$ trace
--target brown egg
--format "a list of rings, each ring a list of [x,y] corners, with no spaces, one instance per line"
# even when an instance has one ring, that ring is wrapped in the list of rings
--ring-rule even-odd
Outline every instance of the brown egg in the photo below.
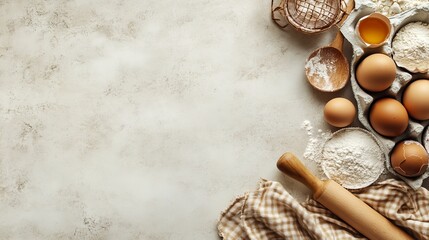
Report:
[[[395,79],[396,75],[396,66],[392,58],[383,54],[378,53],[367,56],[358,66],[356,72],[356,77],[357,81],[362,88],[368,91],[375,92],[379,92],[385,90],[390,87]]]
[[[399,174],[406,177],[414,177],[422,175],[426,170],[428,166],[429,157],[427,152],[423,146],[419,142],[408,140],[400,142],[396,145],[392,151],[390,159],[392,168]]]
[[[422,80],[417,80],[411,83],[406,89],[403,95],[402,101],[404,106],[408,112],[410,116],[418,120],[429,120],[429,80],[425,80],[421,79]]]
[[[390,98],[382,98],[384,99],[377,100],[371,107],[369,115],[371,125],[375,131],[382,135],[389,137],[395,137],[400,135],[407,129],[409,120],[407,112],[403,105],[398,101],[394,99]]]
[[[352,102],[347,99],[343,98],[334,98],[327,103],[324,108],[324,120],[333,126],[338,127],[344,127],[350,125],[353,121],[355,117],[356,113],[356,111],[355,107]]]

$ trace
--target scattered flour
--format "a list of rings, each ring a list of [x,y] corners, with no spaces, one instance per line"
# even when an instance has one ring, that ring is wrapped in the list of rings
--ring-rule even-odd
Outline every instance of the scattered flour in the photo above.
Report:
[[[428,0],[371,0],[372,2],[376,4],[376,6],[375,10],[387,16],[392,16],[402,12],[416,7],[424,4],[428,4]]]
[[[429,24],[421,22],[413,22],[406,25],[399,30],[392,42],[392,46],[394,53],[393,57],[396,62],[410,70],[414,70],[417,69],[423,72],[429,68]]]
[[[365,130],[357,128],[348,128],[340,130],[332,135],[332,137],[326,142],[322,151],[322,167],[327,176],[340,184],[345,188],[354,189],[365,187],[375,182],[384,170],[385,155],[373,137]]]
[[[319,168],[320,171],[321,169],[321,157],[322,149],[323,145],[326,141],[332,135],[330,131],[326,132],[324,132],[320,129],[317,130],[317,133],[313,133],[313,128],[310,121],[306,120],[302,123],[301,128],[306,130],[308,138],[308,142],[303,156],[305,160],[313,162],[315,162]]]

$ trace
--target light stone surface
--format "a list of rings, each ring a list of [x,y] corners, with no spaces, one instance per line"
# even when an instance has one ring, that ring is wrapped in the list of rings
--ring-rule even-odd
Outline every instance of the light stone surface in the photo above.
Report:
[[[305,80],[303,68],[305,60],[311,51],[333,39],[332,32],[310,36],[300,34],[292,30],[281,31],[270,21],[270,1],[191,0],[187,1],[123,0],[106,1],[68,0],[0,0],[0,239],[217,239],[216,223],[220,213],[234,197],[255,188],[261,177],[282,182],[288,190],[302,200],[308,193],[303,186],[283,177],[274,166],[278,158],[284,151],[291,151],[302,157],[307,141],[307,133],[299,126],[308,118],[315,129],[330,129],[322,120],[322,107],[330,98],[351,93],[347,90],[334,94],[322,94],[312,89]],[[307,163],[314,170],[314,163]]]

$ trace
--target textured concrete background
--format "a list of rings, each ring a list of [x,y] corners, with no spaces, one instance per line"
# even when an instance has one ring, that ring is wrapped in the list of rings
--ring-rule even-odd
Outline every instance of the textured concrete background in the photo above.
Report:
[[[311,51],[333,39],[331,33],[308,37],[292,31],[282,32],[270,21],[270,1],[191,0],[187,1],[129,0],[102,1],[72,0],[44,1],[0,0],[0,239],[218,239],[215,226],[219,214],[235,196],[255,188],[260,177],[280,181],[300,199],[308,193],[302,186],[284,178],[276,171],[275,162],[284,151],[289,150],[301,157],[307,142],[307,134],[300,126],[304,120],[310,119],[315,129],[329,129],[322,120],[322,107],[328,99],[345,93],[320,94],[307,84],[303,72],[304,61]]]

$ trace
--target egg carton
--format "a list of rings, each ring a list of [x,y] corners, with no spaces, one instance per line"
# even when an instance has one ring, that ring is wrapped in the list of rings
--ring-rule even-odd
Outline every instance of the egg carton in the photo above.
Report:
[[[429,127],[426,127],[424,133],[423,132],[423,137],[422,139],[424,147],[429,151]]]
[[[390,88],[380,93],[370,93],[363,90],[356,81],[355,71],[361,60],[370,55],[376,53],[382,53],[392,57],[393,52],[391,47],[392,41],[397,31],[402,27],[411,22],[429,22],[429,3],[388,18],[392,25],[392,29],[386,43],[376,48],[368,48],[358,37],[355,31],[355,27],[359,19],[374,12],[375,5],[371,0],[356,1],[355,9],[351,13],[340,29],[344,36],[351,44],[353,48],[353,54],[351,62],[351,84],[354,96],[356,100],[358,109],[358,118],[362,125],[376,136],[380,143],[386,154],[385,165],[388,171],[394,175],[400,178],[410,186],[415,189],[419,188],[422,184],[424,179],[429,177],[429,168],[424,174],[419,177],[413,178],[407,178],[396,173],[390,165],[390,153],[395,144],[403,140],[408,139],[418,141],[429,150],[429,143],[422,138],[429,137],[428,128],[429,121],[419,122],[410,119],[407,130],[400,136],[393,138],[387,138],[377,133],[371,126],[369,122],[369,110],[372,103],[379,98],[387,97],[391,97],[401,102],[402,93],[408,83],[416,79],[429,79],[429,74],[413,73],[397,66],[396,77]]]

